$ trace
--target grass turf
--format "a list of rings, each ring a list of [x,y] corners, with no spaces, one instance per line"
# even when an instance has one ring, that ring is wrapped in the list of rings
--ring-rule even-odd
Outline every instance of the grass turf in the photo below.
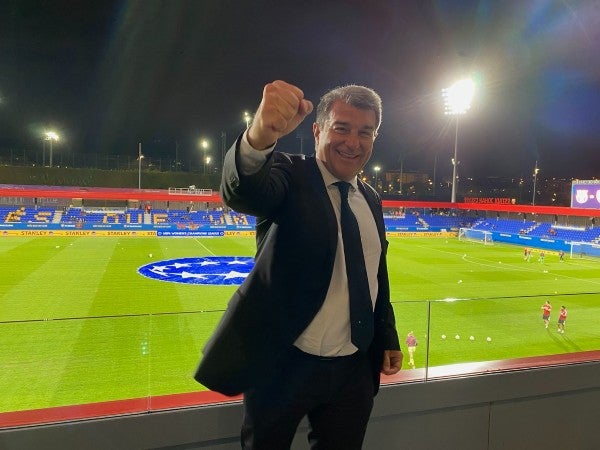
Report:
[[[145,278],[137,274],[137,268],[151,261],[194,256],[251,256],[254,252],[254,238],[159,239],[155,238],[13,237],[0,239],[0,392],[0,412],[22,410],[197,391],[203,388],[191,379],[203,345],[223,311],[235,286],[205,286],[168,283]],[[442,238],[390,238],[389,265],[392,298],[401,339],[412,329],[420,342],[415,357],[417,368],[425,364],[427,352],[430,366],[562,353],[597,349],[600,336],[600,261],[572,260],[559,261],[557,254],[547,254],[544,263],[538,262],[535,254],[530,263],[523,260],[521,248],[496,244],[489,246]],[[543,328],[540,306],[548,298],[554,307],[549,330]],[[569,309],[565,335],[556,333],[556,321],[561,303]]]

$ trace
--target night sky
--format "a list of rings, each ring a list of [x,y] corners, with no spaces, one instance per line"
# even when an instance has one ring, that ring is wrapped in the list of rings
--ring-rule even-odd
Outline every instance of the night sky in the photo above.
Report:
[[[243,112],[256,110],[265,83],[279,78],[298,85],[315,104],[327,88],[350,83],[365,84],[379,91],[384,101],[383,123],[368,170],[375,164],[391,169],[432,173],[435,164],[439,175],[450,174],[455,132],[455,120],[445,115],[440,89],[467,75],[475,77],[477,88],[471,110],[459,119],[458,151],[462,176],[530,177],[537,159],[541,177],[600,178],[600,1],[555,0],[360,0],[249,1],[237,0],[143,1],[3,0],[0,6],[0,154],[11,148],[40,151],[43,130],[53,129],[62,136],[55,152],[137,155],[138,141],[148,156],[174,158],[176,142],[180,157],[198,154],[198,138],[209,138],[216,156],[223,131],[229,145],[244,127]],[[312,116],[277,146],[280,150],[312,152]]]

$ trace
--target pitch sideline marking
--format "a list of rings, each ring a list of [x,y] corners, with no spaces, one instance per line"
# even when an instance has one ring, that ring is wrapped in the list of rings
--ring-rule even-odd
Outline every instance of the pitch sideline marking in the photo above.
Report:
[[[198,243],[201,246],[212,256],[218,256],[213,252],[197,238],[194,238],[194,241]]]

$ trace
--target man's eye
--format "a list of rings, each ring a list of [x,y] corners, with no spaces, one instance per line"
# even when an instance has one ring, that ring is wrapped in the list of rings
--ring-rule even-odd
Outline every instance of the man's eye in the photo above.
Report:
[[[349,131],[349,129],[345,127],[337,126],[333,128],[336,133],[343,134],[347,134]]]
[[[361,131],[360,134],[361,137],[368,138],[373,138],[373,132],[371,131]]]

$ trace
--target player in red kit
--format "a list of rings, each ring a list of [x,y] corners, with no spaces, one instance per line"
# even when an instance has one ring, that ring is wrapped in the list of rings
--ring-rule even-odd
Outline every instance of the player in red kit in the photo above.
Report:
[[[548,328],[550,315],[552,307],[551,306],[550,302],[547,300],[541,308],[543,312],[543,316],[542,317],[545,327],[546,328]]]
[[[564,334],[565,330],[565,324],[567,316],[567,311],[565,306],[561,306],[561,309],[559,313],[558,324],[558,332]]]

